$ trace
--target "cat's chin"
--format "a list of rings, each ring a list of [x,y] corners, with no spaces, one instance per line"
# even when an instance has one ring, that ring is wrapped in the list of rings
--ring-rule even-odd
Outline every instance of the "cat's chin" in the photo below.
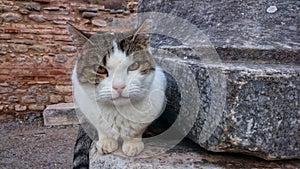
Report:
[[[129,97],[122,96],[120,97],[113,98],[110,100],[114,101],[121,100],[129,100],[131,98]]]
[[[119,97],[117,98],[113,98],[107,99],[109,98],[99,100],[97,101],[99,104],[110,105],[121,106],[125,106],[129,104],[131,104],[131,102],[132,102],[130,97]]]
[[[117,106],[121,106],[131,104],[131,101],[130,97],[117,97],[119,98],[115,98],[111,99],[112,103],[113,104]]]

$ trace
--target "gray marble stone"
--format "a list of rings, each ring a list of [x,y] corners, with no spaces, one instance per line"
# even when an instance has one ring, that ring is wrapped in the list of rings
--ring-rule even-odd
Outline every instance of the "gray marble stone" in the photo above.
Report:
[[[212,43],[215,47],[223,61],[243,61],[265,63],[300,64],[299,49],[300,51],[299,34],[299,28],[300,22],[298,18],[300,14],[300,2],[295,0],[266,1],[260,0],[259,1],[253,0],[242,1],[228,0],[206,0],[202,1],[194,0],[152,0],[154,1],[141,0],[139,4],[139,8],[138,12],[159,12],[166,13],[183,18],[194,24],[207,35]],[[268,9],[277,7],[277,10],[270,13]]]
[[[299,168],[300,164],[298,160],[292,160],[284,162],[280,161],[274,161],[270,162],[252,157],[241,155],[231,154],[215,153],[211,153],[206,151],[200,147],[194,144],[188,140],[184,140],[178,144],[178,145],[167,152],[148,158],[134,158],[126,157],[117,154],[103,155],[98,154],[94,145],[93,145],[89,155],[93,158],[90,161],[90,168],[97,168],[106,169],[117,168],[140,169],[200,169],[241,169],[239,168],[248,169],[255,168],[259,169],[270,168]]]
[[[278,65],[266,65],[245,63],[204,64],[200,61],[187,59],[170,59],[165,55],[157,58],[157,62],[166,70],[170,72],[173,69],[179,70],[171,76],[183,78],[176,78],[176,83],[180,86],[181,99],[180,103],[181,107],[188,104],[190,106],[184,110],[169,112],[166,119],[172,119],[178,115],[177,119],[183,118],[188,123],[193,122],[194,125],[188,135],[189,138],[208,150],[216,152],[237,152],[254,155],[266,159],[283,159],[300,158],[300,140],[299,136],[300,120],[299,98],[300,84],[300,66]],[[192,74],[188,77],[194,79],[196,83],[189,83],[186,72],[187,67],[191,70]],[[200,98],[200,105],[192,99],[183,99],[184,93],[188,93],[190,98]],[[185,127],[190,125],[183,123],[178,126],[180,132],[187,134]],[[191,88],[198,88],[200,93],[190,92]],[[191,107],[200,107],[196,113]],[[197,120],[192,120],[195,116],[193,113],[197,114]],[[220,76],[214,72],[220,73],[225,76]]]
[[[270,2],[258,1],[216,1],[158,0],[150,1],[142,0],[139,5],[139,12],[160,12],[183,18],[192,23],[207,36],[217,54],[218,59],[205,60],[205,55],[215,55],[212,49],[206,50],[206,45],[198,44],[204,47],[197,51],[183,45],[182,41],[159,35],[152,38],[152,46],[157,49],[168,51],[163,54],[156,54],[158,64],[173,76],[180,89],[181,99],[178,111],[168,112],[165,119],[183,119],[178,128],[179,132],[186,134],[192,140],[208,150],[216,152],[235,152],[248,154],[260,157],[268,160],[300,158],[300,111],[299,100],[300,82],[299,31],[297,30],[299,10],[299,2],[294,0]],[[200,35],[191,33],[189,36],[187,27],[175,27],[169,26],[167,32],[171,32],[177,29],[177,33],[186,35],[185,40],[192,39]],[[189,122],[194,124],[190,130]],[[168,21],[164,20],[164,24],[168,26]],[[189,44],[190,46],[194,46],[193,42]]]
[[[77,118],[75,106],[73,103],[63,103],[59,104],[56,104],[47,106],[47,107],[43,112],[44,125],[48,126],[63,125],[72,125],[79,124],[79,120]]]

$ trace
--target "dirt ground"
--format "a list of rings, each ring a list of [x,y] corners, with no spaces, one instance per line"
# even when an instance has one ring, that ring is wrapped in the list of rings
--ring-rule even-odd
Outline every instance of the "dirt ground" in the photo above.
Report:
[[[0,169],[25,169],[29,168],[40,169],[67,169],[72,167],[73,151],[74,146],[77,135],[78,126],[67,126],[47,127],[43,126],[43,122],[41,118],[40,118],[30,122],[28,121],[12,120],[0,121]]]

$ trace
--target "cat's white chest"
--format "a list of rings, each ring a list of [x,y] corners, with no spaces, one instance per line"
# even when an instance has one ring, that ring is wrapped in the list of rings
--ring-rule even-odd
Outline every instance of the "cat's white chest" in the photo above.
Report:
[[[110,137],[118,138],[119,136],[123,137],[128,136],[133,136],[139,133],[142,129],[146,127],[148,123],[143,123],[139,120],[141,119],[134,118],[134,115],[141,112],[137,112],[137,110],[133,110],[132,108],[124,106],[122,107],[117,108],[116,106],[112,105],[100,105],[102,122],[103,122],[103,125],[99,126],[103,131],[104,129],[106,134],[112,136]]]

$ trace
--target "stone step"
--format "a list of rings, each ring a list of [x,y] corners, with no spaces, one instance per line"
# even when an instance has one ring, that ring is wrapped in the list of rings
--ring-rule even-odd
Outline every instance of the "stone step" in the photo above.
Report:
[[[298,3],[292,0],[276,2],[257,3],[253,0],[245,1],[215,1],[179,0],[172,2],[156,0],[151,1],[141,0],[138,9],[140,22],[148,17],[153,20],[155,27],[153,31],[152,47],[156,49],[157,63],[172,76],[178,87],[178,92],[174,91],[168,99],[176,98],[180,103],[172,110],[179,110],[175,113],[170,112],[165,115],[165,119],[178,122],[176,129],[207,150],[218,152],[235,152],[253,155],[269,160],[281,159],[300,158],[300,95],[300,82],[299,55],[300,47],[296,25],[300,23],[296,18]]]
[[[75,109],[75,104],[71,103],[61,103],[59,104],[49,105],[43,112],[44,125],[47,126],[66,125],[75,125],[79,124],[79,121],[78,121]]]
[[[240,1],[239,2],[222,0],[203,1],[193,0],[177,0],[172,2],[157,0],[148,1],[146,0],[140,0],[138,12],[142,15],[146,15],[147,18],[151,18],[153,13],[161,15],[159,19],[154,19],[155,25],[161,21],[165,27],[159,27],[164,34],[161,35],[170,35],[173,30],[178,34],[182,34],[187,33],[188,38],[193,38],[197,34],[188,34],[192,27],[191,25],[195,26],[207,36],[218,52],[222,60],[268,63],[287,64],[300,65],[300,60],[299,53],[300,49],[299,36],[299,30],[298,26],[300,23],[298,17],[299,2],[292,0],[281,1],[275,2],[271,1],[258,3],[254,0]],[[164,41],[165,37],[153,38],[155,45],[172,45],[171,41]],[[191,23],[190,27],[181,27],[183,22],[187,22]],[[165,13],[169,16],[165,21],[162,14]],[[175,17],[176,21],[171,25],[170,24]],[[275,10],[270,12],[270,8]]]
[[[187,139],[181,141],[177,146],[166,152],[150,157],[146,158],[132,157],[124,157],[121,152],[120,148],[113,154],[103,155],[99,155],[94,144],[92,146],[90,153],[90,168],[122,168],[137,169],[141,168],[146,169],[211,169],[236,169],[240,168],[247,169],[258,168],[256,169],[275,168],[283,168],[290,169],[299,168],[300,166],[299,160],[279,161],[267,161],[263,160],[253,157],[245,155],[224,153],[212,153],[205,150]]]
[[[300,158],[300,141],[299,137],[300,119],[300,101],[299,97],[300,85],[300,66],[274,65],[238,63],[206,64],[198,60],[187,59],[187,60],[169,57],[165,54],[161,57],[157,57],[157,62],[169,73],[173,76],[178,86],[180,95],[180,104],[179,111],[175,114],[172,112],[166,112],[165,118],[173,122],[176,117],[178,121],[177,131],[187,135],[192,140],[208,150],[216,152],[237,152],[254,155],[268,160]],[[175,98],[176,92],[167,99]]]

